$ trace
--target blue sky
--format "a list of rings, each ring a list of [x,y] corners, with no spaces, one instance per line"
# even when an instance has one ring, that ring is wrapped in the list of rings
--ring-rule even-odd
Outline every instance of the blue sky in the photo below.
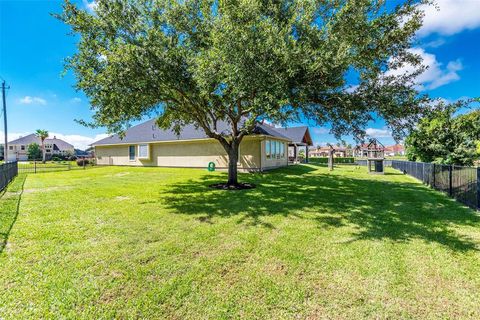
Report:
[[[59,21],[52,17],[51,13],[60,12],[62,1],[51,0],[47,1],[0,0],[0,75],[11,87],[7,94],[9,129],[9,139],[30,133],[37,129],[45,129],[81,148],[103,136],[106,130],[86,128],[76,123],[74,119],[89,119],[92,114],[87,98],[82,92],[76,92],[73,87],[74,81],[72,73],[62,77],[63,59],[75,52],[75,38],[68,35],[69,29]],[[460,98],[480,96],[480,0],[437,0],[439,11],[433,7],[427,7],[424,25],[418,34],[417,44],[413,49],[424,58],[424,63],[430,67],[417,81],[423,90],[434,97],[439,97],[452,101]],[[394,143],[381,118],[369,125],[367,132],[387,144]],[[314,143],[321,144],[335,141],[326,128],[311,127]],[[93,1],[77,0],[79,6],[92,11]],[[352,137],[345,137],[348,142],[352,141]]]

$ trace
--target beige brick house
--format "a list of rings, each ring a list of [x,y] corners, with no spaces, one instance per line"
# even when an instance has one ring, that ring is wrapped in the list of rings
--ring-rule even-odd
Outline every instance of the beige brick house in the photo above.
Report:
[[[185,126],[179,136],[172,131],[160,129],[152,119],[127,130],[123,139],[118,135],[113,135],[92,144],[95,150],[95,156],[98,165],[148,166],[173,167],[206,168],[210,162],[214,162],[217,169],[228,169],[228,158],[225,151],[218,141],[207,137],[203,131],[192,126]],[[245,137],[240,146],[238,167],[240,171],[262,171],[288,165],[287,149],[291,139],[284,134],[280,133],[278,128],[265,124],[258,123],[253,134]],[[222,129],[227,130],[225,123]]]
[[[23,161],[28,160],[27,150],[29,145],[33,143],[37,143],[41,147],[41,139],[34,134],[30,134],[23,137],[21,137],[8,143],[8,161]],[[46,156],[47,160],[56,155],[61,156],[73,155],[75,151],[74,150],[74,146],[63,140],[59,139],[55,136],[52,138],[47,138],[44,142]]]

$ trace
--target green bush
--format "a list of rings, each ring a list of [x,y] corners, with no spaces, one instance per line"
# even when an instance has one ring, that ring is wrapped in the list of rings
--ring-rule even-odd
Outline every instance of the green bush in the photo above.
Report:
[[[352,164],[355,162],[354,157],[334,157],[334,163],[339,164]],[[314,158],[309,158],[309,162],[314,163],[323,164],[327,164],[328,162],[328,157],[312,157]]]
[[[85,166],[89,164],[89,160],[87,159],[77,159],[76,162],[78,166]]]

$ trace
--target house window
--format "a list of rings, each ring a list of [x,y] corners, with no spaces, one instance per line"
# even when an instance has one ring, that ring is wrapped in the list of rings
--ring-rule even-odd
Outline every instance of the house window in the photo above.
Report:
[[[21,150],[24,151],[25,149],[25,145],[21,145]]]
[[[278,159],[285,158],[285,143],[278,141],[268,140],[267,139],[265,143],[266,157],[268,159]]]
[[[13,146],[9,146],[9,150],[13,150]]]
[[[138,146],[138,158],[143,159],[148,159],[150,158],[149,151],[149,145],[147,144],[141,144],[139,145]]]
[[[129,159],[130,161],[134,161],[135,159],[135,149],[136,149],[134,145],[130,145],[129,148]]]

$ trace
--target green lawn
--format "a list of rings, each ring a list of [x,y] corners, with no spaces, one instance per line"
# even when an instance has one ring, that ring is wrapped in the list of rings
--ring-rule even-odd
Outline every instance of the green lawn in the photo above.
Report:
[[[62,318],[102,319],[121,318],[215,319],[230,318],[258,319],[381,318],[401,319],[480,318],[480,218],[475,212],[420,184],[413,179],[390,170],[385,176],[367,175],[365,167],[348,166],[338,167],[332,174],[324,166],[300,165],[264,174],[242,174],[241,180],[257,183],[258,187],[252,190],[234,191],[210,190],[207,185],[225,180],[225,174],[186,169],[112,167],[39,174],[17,178],[0,201],[0,242],[7,243],[0,248],[0,319],[43,318],[57,319]]]

